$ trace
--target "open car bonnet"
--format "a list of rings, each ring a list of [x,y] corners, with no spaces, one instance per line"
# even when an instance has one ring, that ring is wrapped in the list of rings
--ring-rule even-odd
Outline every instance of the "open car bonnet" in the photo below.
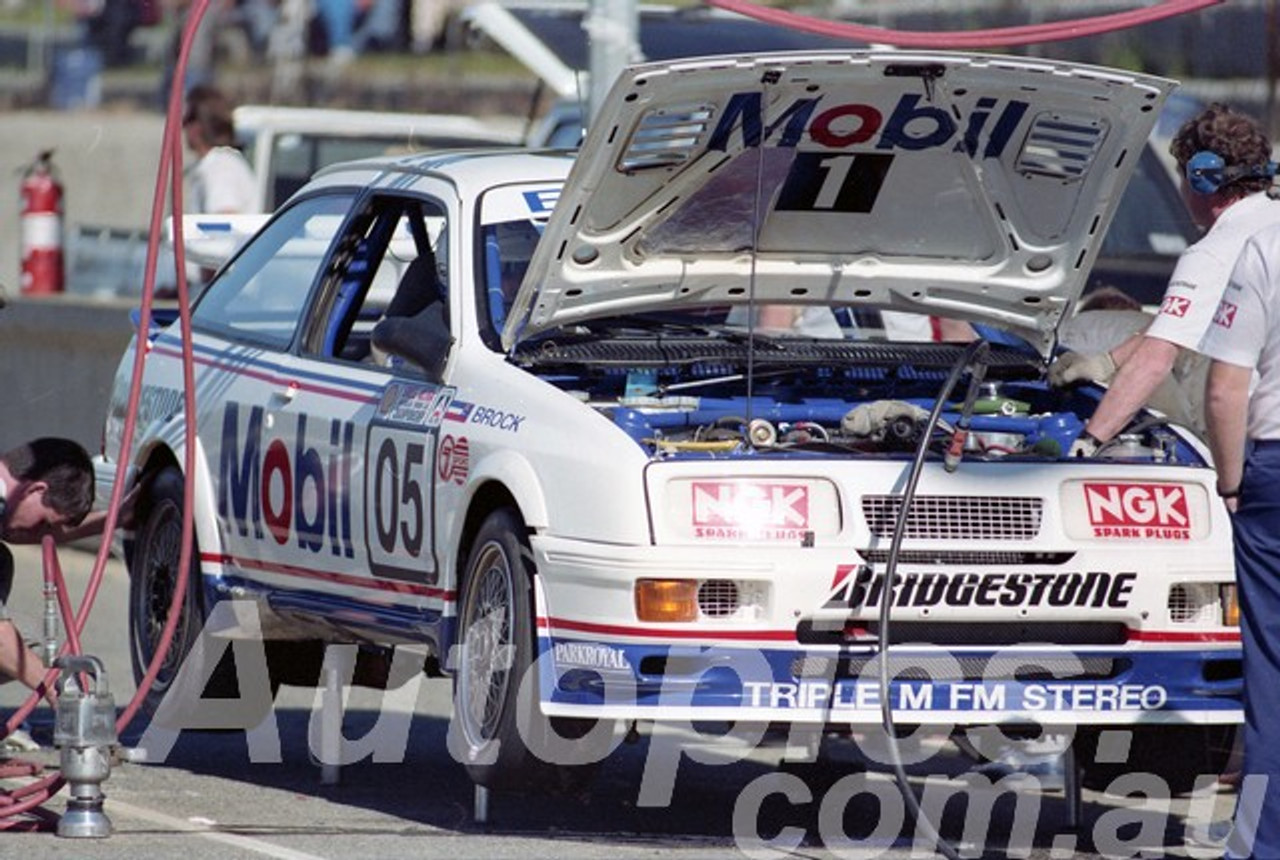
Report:
[[[1014,330],[1046,352],[1052,347],[1054,327],[1081,290],[1116,205],[1173,81],[1108,69],[1040,60],[934,52],[842,51],[710,58],[632,67],[621,75],[591,127],[532,260],[503,335],[507,347],[538,332],[586,319],[632,313],[759,302],[874,306],[994,323]]]

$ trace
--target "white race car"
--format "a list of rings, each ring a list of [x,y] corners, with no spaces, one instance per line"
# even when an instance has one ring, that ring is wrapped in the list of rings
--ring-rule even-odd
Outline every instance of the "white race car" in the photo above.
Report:
[[[454,677],[460,756],[478,783],[506,786],[534,775],[562,738],[621,720],[710,720],[814,728],[881,723],[883,706],[901,724],[1081,727],[1085,770],[1152,769],[1179,785],[1212,768],[1203,738],[1239,722],[1241,685],[1229,525],[1200,441],[1151,412],[1093,458],[1067,456],[1101,389],[1052,390],[1044,380],[1058,322],[1070,312],[1171,81],[1124,72],[1013,57],[854,51],[700,59],[631,68],[612,91],[579,154],[463,152],[361,161],[324,169],[223,267],[193,309],[196,469],[184,475],[182,338],[176,325],[151,331],[133,447],[120,452],[133,355],[124,356],[107,424],[107,452],[142,489],[129,552],[134,657],[140,672],[154,652],[174,584],[183,483],[193,480],[199,581],[156,695],[162,694],[217,601],[234,598],[256,604],[273,681],[288,680],[327,642],[357,642],[373,654],[407,643],[425,646]],[[897,319],[968,321],[979,341],[894,340]],[[1135,730],[1127,762],[1096,761],[1087,748],[1108,726]],[[576,748],[598,758],[614,741],[607,731]],[[893,658],[886,684],[878,669],[883,644]]]

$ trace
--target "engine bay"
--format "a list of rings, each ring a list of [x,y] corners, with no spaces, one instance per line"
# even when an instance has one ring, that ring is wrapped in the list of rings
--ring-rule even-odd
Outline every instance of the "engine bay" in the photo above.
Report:
[[[965,353],[961,344],[827,341],[718,334],[695,336],[652,335],[539,341],[534,348],[515,354],[517,363],[606,415],[654,457],[823,456],[907,456],[919,446],[947,375]],[[1058,389],[1048,386],[1040,356],[1015,347],[994,345],[985,352],[982,369],[966,368],[954,396],[942,405],[930,445],[939,454],[956,440],[957,428],[966,427],[961,443],[965,459],[1065,459],[1104,391],[1097,385]],[[1094,455],[1102,459],[1189,465],[1205,465],[1183,429],[1169,425],[1158,413],[1142,412],[1127,429]],[[980,380],[966,415],[963,393],[976,372]]]

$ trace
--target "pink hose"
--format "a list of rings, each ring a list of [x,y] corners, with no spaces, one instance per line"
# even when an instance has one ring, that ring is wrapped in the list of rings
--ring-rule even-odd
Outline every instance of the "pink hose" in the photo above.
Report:
[[[181,119],[183,108],[183,89],[192,39],[212,0],[195,0],[188,13],[170,95],[152,211],[133,369],[120,450],[127,453],[131,448],[145,362],[167,181],[175,213],[183,212]],[[62,652],[79,653],[79,635],[86,623],[103,578],[125,486],[127,462],[123,458],[118,465],[101,543],[84,597],[74,619],[52,539],[44,539],[45,576],[57,580],[60,607],[68,638]],[[185,483],[182,547],[173,598],[154,658],[129,705],[117,720],[117,731],[122,731],[132,719],[158,673],[170,647],[185,594],[192,551],[193,519],[193,480]],[[0,793],[0,830],[48,828],[57,818],[39,807],[59,791],[65,782],[57,772],[29,784]],[[181,214],[174,214],[175,267],[179,289],[179,311],[182,322],[185,399],[186,416],[195,416],[194,380],[190,333],[189,293],[186,281]],[[195,425],[191,420],[185,423],[186,475],[194,475]],[[7,728],[10,733],[35,707],[40,698],[34,693],[11,718]],[[53,684],[59,670],[50,668],[44,684]],[[35,818],[19,819],[24,813]]]
[[[902,47],[942,49],[967,49],[1007,47],[1087,37],[1141,25],[1220,4],[1224,0],[1162,0],[1154,6],[1117,13],[1050,23],[958,32],[953,31],[937,33],[895,30],[819,19],[779,9],[763,7],[749,0],[708,0],[710,5],[782,27],[853,41]]]

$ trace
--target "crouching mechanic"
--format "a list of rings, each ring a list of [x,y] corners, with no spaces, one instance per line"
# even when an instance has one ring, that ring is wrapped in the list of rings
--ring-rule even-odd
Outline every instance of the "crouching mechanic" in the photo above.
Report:
[[[71,440],[47,437],[37,439],[0,454],[0,540],[16,543],[37,543],[47,534],[60,541],[73,539],[100,531],[106,513],[99,512],[89,517],[94,495],[94,476],[90,457],[81,445]],[[0,542],[0,682],[16,679],[53,703],[55,694],[42,684],[47,668],[36,653],[26,645],[20,632],[9,616],[6,608],[13,582],[14,560],[8,547]]]
[[[1121,432],[1146,403],[1203,432],[1204,420],[1200,388],[1192,379],[1177,387],[1170,376],[1176,365],[1183,374],[1206,364],[1198,356],[1199,345],[1212,320],[1234,264],[1248,237],[1267,225],[1280,222],[1280,208],[1270,193],[1275,167],[1270,161],[1271,143],[1256,120],[1216,102],[1183,125],[1169,145],[1181,178],[1181,190],[1195,222],[1207,232],[1180,256],[1158,312],[1146,328],[1108,352],[1089,354],[1069,352],[1058,358],[1049,369],[1049,381],[1056,386],[1091,380],[1111,385],[1071,450],[1073,455],[1090,456]]]

